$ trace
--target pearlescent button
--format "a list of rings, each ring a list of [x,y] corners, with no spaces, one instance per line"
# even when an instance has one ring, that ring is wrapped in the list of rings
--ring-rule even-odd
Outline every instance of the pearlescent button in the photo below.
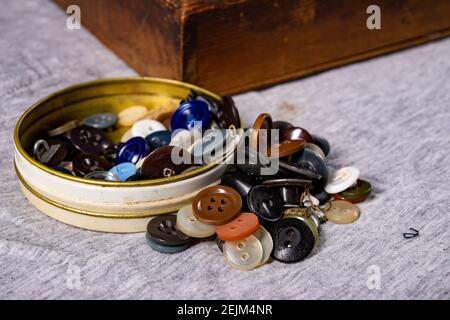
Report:
[[[132,129],[132,133],[133,137],[140,137],[144,138],[151,134],[152,133],[158,131],[165,131],[166,129],[163,124],[155,120],[148,119],[144,119],[138,121],[133,124]]]
[[[331,206],[325,213],[328,220],[334,223],[339,224],[349,224],[354,222],[360,217],[360,212],[359,208],[355,205],[349,202],[341,200],[331,201]]]
[[[109,113],[98,113],[85,118],[83,120],[82,124],[103,130],[112,127],[117,123],[118,119],[118,118],[115,114]]]
[[[343,191],[349,188],[354,185],[357,181],[360,173],[359,169],[355,167],[344,167],[334,172],[330,177],[329,181],[325,187],[325,191],[330,194],[335,194]]]
[[[143,106],[131,106],[121,111],[118,115],[118,124],[122,126],[130,126],[134,124],[137,121],[143,118],[147,115],[148,110],[147,107]]]
[[[261,243],[255,235],[251,235],[244,239],[237,241],[226,241],[223,246],[223,252],[226,262],[232,267],[239,270],[244,271],[248,271],[253,269],[260,265],[264,254],[263,248]]]
[[[187,235],[194,238],[206,238],[211,236],[215,234],[216,229],[214,225],[209,225],[202,222],[196,218],[193,212],[192,205],[187,205],[179,210],[177,214],[176,226],[178,230]]]
[[[259,226],[258,230],[256,230],[253,234],[260,242],[263,248],[263,256],[258,266],[261,266],[268,262],[269,259],[273,250],[273,241],[272,237],[268,231],[262,226]]]
[[[114,174],[118,177],[120,181],[127,181],[130,177],[135,175],[137,172],[136,166],[132,163],[128,162],[126,162],[118,165],[117,165],[111,169],[110,168],[110,172]]]

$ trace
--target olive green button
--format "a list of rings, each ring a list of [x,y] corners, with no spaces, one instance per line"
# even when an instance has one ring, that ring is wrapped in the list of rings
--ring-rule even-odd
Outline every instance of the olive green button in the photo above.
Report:
[[[368,197],[370,194],[372,190],[371,184],[368,182],[364,180],[358,179],[356,185],[345,190],[339,193],[340,197],[350,200],[354,200]]]

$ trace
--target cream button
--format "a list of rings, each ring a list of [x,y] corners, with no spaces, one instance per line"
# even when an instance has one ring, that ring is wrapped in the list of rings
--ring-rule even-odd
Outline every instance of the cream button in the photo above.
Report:
[[[325,188],[325,191],[330,194],[335,194],[343,191],[347,189],[356,183],[360,173],[359,169],[355,167],[344,167],[334,172],[331,176]]]
[[[176,226],[178,230],[187,235],[196,238],[206,238],[215,234],[215,226],[206,224],[202,222],[195,217],[193,213],[192,205],[187,205],[179,210],[177,214]]]
[[[166,130],[165,126],[161,123],[155,120],[148,119],[144,119],[138,121],[133,124],[132,129],[132,133],[133,137],[140,137],[144,138],[148,136],[150,134],[157,131],[162,131]]]
[[[251,235],[244,239],[237,241],[226,241],[223,246],[223,253],[227,264],[236,269],[243,271],[248,271],[253,269],[260,265],[264,254],[263,248],[261,243],[255,235]]]
[[[331,202],[331,206],[325,213],[326,218],[330,221],[337,224],[348,224],[352,223],[358,219],[360,215],[360,211],[357,206],[349,202],[340,200],[336,200]]]
[[[263,248],[263,255],[261,260],[258,266],[260,266],[264,265],[268,261],[273,250],[273,241],[272,237],[268,231],[262,226],[259,226],[258,230],[252,234],[260,241],[260,242]]]
[[[134,124],[137,121],[141,119],[146,116],[148,111],[146,106],[132,106],[121,111],[118,115],[118,124],[122,126],[130,126]]]
[[[129,130],[125,132],[121,138],[121,142],[124,143],[131,139],[133,136],[132,137],[132,132],[130,128]]]

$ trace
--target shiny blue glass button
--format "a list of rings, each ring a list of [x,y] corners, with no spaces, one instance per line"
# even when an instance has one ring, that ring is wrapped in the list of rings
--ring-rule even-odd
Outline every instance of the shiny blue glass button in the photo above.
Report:
[[[182,103],[173,114],[170,123],[171,130],[173,131],[177,129],[186,129],[190,130],[194,128],[194,122],[201,122],[203,129],[207,127],[210,121],[210,113],[208,105],[206,102],[199,100],[190,100]]]
[[[121,148],[118,153],[116,160],[116,165],[126,162],[130,162],[135,164],[149,153],[149,148],[147,144],[145,139],[141,137],[135,137],[128,140]]]
[[[170,144],[172,135],[170,131],[163,130],[161,131],[157,131],[152,133],[148,135],[145,139],[150,148],[150,150],[154,150],[161,147],[167,146]]]
[[[120,180],[121,181],[127,181],[130,177],[135,175],[137,172],[136,166],[133,163],[129,162],[125,162],[118,165],[117,165],[108,171],[116,175]]]

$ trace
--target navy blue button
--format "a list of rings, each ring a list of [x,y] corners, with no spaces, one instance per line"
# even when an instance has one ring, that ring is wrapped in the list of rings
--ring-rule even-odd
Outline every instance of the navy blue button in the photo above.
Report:
[[[148,135],[145,139],[150,148],[150,150],[154,150],[161,147],[167,146],[170,144],[171,140],[171,135],[172,135],[170,131],[163,130],[161,131],[157,131],[152,133]]]
[[[112,168],[109,172],[110,172],[116,175],[120,180],[121,181],[126,181],[132,176],[136,175],[137,171],[136,166],[132,163],[128,162],[124,162]]]
[[[194,122],[202,122],[202,128],[206,128],[210,121],[210,114],[208,105],[206,102],[199,100],[190,100],[182,103],[173,114],[170,123],[171,130],[173,131],[177,129],[189,129],[189,130],[194,128]]]
[[[145,139],[141,137],[134,137],[127,141],[122,147],[119,151],[116,160],[116,165],[126,162],[130,162],[135,164],[141,159],[147,155],[149,151],[149,148],[147,144]]]

